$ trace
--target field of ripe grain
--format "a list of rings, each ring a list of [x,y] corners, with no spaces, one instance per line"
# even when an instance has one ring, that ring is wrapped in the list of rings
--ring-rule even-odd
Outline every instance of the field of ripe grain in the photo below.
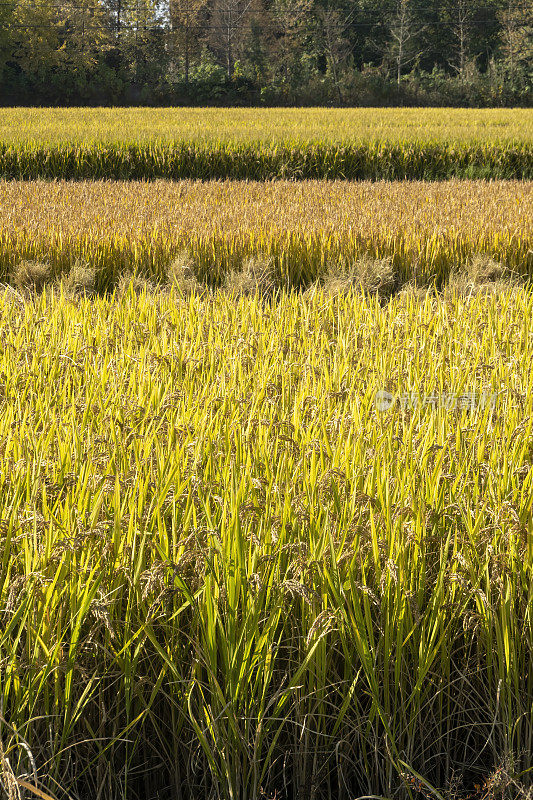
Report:
[[[267,180],[273,178],[314,179],[411,179],[440,180],[454,177],[469,178],[533,179],[533,110],[524,109],[473,110],[451,109],[31,109],[3,109],[0,124],[0,177],[14,179],[51,178],[84,179],[112,178],[119,179],[240,179]]]
[[[17,144],[26,141],[44,144],[71,142],[119,142],[184,141],[199,143],[262,142],[270,146],[284,142],[323,143],[329,142],[341,144],[377,140],[399,143],[417,141],[449,143],[465,141],[474,142],[533,141],[533,109],[377,108],[328,109],[320,108],[278,108],[274,109],[240,108],[7,108],[2,110],[0,122],[0,141]]]
[[[508,270],[530,278],[533,274],[533,184],[529,182],[428,182],[362,183],[316,181],[255,183],[251,182],[48,182],[0,182],[0,280],[13,283],[20,262],[30,260],[48,263],[52,278],[68,272],[74,263],[81,262],[98,270],[98,286],[112,288],[125,272],[133,271],[155,281],[163,279],[172,260],[186,255],[198,280],[219,285],[230,271],[241,269],[248,258],[269,262],[277,286],[306,286],[324,276],[328,271],[345,270],[362,256],[389,260],[399,285],[409,280],[445,282],[451,271],[466,266],[478,253],[499,262]]]
[[[49,292],[24,299],[7,289],[0,298],[0,782],[16,793],[16,777],[56,796],[249,800],[270,797],[333,797],[346,800],[363,795],[412,799],[417,776],[447,798],[529,797],[533,762],[533,448],[533,296],[518,288],[489,296],[399,294],[386,305],[355,293],[282,293],[275,303],[221,292],[181,299],[173,293],[136,293],[130,287],[122,297],[69,299]],[[421,400],[380,411],[374,399],[380,389]],[[471,400],[442,406],[441,397]]]

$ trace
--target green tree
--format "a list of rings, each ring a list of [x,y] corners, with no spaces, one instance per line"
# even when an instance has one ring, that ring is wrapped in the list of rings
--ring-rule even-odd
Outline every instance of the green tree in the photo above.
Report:
[[[243,58],[247,38],[250,36],[253,17],[258,8],[257,0],[211,0],[210,11],[209,42],[214,51],[224,63],[228,78],[233,76],[235,60]]]
[[[526,65],[533,63],[533,19],[531,5],[527,0],[507,0],[505,6],[498,15],[501,28],[500,42],[504,61],[508,68],[511,81],[515,78],[518,70]]]
[[[62,61],[65,44],[65,39],[61,35],[62,20],[57,3],[52,0],[20,0],[16,7],[14,15],[14,22],[16,33],[13,39],[13,48],[12,59],[29,78],[37,79],[49,74],[51,70],[59,67]]]
[[[195,56],[200,50],[201,45],[202,25],[206,7],[206,0],[170,0],[170,20],[172,32],[172,42],[176,47],[183,60],[183,69],[185,84],[189,84],[191,58]]]
[[[390,51],[395,68],[396,81],[399,87],[403,75],[406,70],[419,56],[421,51],[417,46],[419,37],[422,27],[417,19],[411,0],[397,0],[396,7],[389,20],[390,39]]]

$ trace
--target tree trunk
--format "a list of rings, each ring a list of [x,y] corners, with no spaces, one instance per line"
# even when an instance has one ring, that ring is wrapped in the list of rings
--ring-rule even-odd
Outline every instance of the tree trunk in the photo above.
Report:
[[[185,83],[188,87],[189,81],[190,57],[189,50],[189,25],[187,20],[185,31],[185,42],[184,65],[184,71]]]
[[[227,72],[228,78],[231,78],[233,73],[233,62],[232,43],[231,30],[228,25],[227,49]]]

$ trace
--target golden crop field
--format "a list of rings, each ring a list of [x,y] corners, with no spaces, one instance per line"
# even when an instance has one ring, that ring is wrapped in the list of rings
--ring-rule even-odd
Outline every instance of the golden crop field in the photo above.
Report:
[[[260,796],[306,797],[309,784],[317,785],[316,797],[354,798],[363,795],[408,798],[419,774],[436,798],[526,797],[533,746],[532,682],[533,634],[533,297],[517,288],[492,295],[396,295],[387,306],[356,293],[283,293],[274,304],[221,292],[181,299],[175,293],[135,292],[131,286],[122,297],[73,299],[50,292],[24,299],[8,289],[0,297],[0,419],[0,780],[18,791],[15,777],[56,797],[128,796],[257,800]],[[375,394],[384,388],[396,398],[390,409],[379,410]]]
[[[533,109],[354,108],[350,109],[296,108],[257,109],[249,108],[5,108],[0,118],[0,142],[17,143],[26,141],[43,144],[73,142],[109,142],[114,143],[174,140],[200,143],[221,142],[261,142],[268,145],[285,142],[326,143],[351,143],[378,139],[398,143],[420,140],[426,141],[455,142],[533,141]]]
[[[240,268],[249,257],[271,260],[280,285],[308,285],[336,266],[348,265],[365,254],[377,259],[390,258],[400,280],[444,281],[452,270],[461,267],[478,254],[484,254],[521,275],[531,276],[533,269],[533,182],[401,182],[389,183],[308,181],[244,182],[50,182],[0,182],[0,275],[8,283],[22,260],[36,260],[48,263],[54,276],[67,272],[78,259],[99,270],[99,285],[112,287],[125,271],[135,271],[156,280],[162,277],[171,261],[186,252],[197,277],[212,284],[219,282],[228,271]]]
[[[133,179],[218,179],[222,178],[264,180],[273,178],[312,179],[410,179],[441,180],[455,177],[468,178],[533,179],[533,113],[531,109],[465,110],[461,109],[279,109],[3,109],[0,124],[0,178]]]
[[[28,109],[3,109],[0,118],[0,800],[340,800],[531,800],[533,773],[533,130],[533,109]]]

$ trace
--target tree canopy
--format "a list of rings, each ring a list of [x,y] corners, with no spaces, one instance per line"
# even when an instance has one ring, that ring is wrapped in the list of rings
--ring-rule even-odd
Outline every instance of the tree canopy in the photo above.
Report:
[[[530,0],[69,0],[0,0],[0,102],[4,104],[188,104],[419,105],[530,105],[533,94],[533,10]]]

